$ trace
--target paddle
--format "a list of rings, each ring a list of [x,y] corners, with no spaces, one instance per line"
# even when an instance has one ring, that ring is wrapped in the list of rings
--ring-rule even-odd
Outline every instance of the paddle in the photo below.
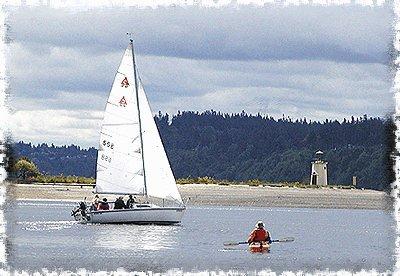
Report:
[[[286,238],[271,240],[271,243],[278,242],[290,242],[294,241],[294,238],[292,237],[286,237]],[[248,244],[248,242],[224,242],[224,246],[234,246],[242,244]]]

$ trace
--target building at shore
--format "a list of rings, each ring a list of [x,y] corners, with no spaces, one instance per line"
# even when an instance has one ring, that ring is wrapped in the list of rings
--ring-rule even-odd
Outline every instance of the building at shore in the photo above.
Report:
[[[318,150],[315,154],[315,158],[311,163],[311,172],[310,185],[324,186],[328,185],[327,168],[327,166],[328,162],[327,162],[322,159],[323,157],[323,152]]]

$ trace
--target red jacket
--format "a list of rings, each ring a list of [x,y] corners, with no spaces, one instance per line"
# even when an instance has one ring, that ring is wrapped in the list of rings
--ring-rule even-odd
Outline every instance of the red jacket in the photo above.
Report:
[[[101,202],[98,206],[98,210],[109,210],[109,204],[107,203]]]
[[[268,241],[270,240],[270,236],[268,231],[263,228],[255,228],[251,233],[248,239],[248,242],[257,242]]]

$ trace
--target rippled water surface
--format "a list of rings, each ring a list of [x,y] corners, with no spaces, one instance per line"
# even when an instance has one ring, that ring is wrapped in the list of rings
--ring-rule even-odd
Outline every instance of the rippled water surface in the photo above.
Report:
[[[394,263],[393,257],[395,232],[392,214],[384,211],[368,210],[312,209],[288,208],[214,207],[189,207],[181,224],[173,226],[139,225],[85,225],[74,222],[69,211],[74,207],[73,203],[33,201],[14,201],[7,204],[6,215],[8,236],[6,246],[8,254],[8,264],[12,269],[25,270],[58,269],[74,271],[78,268],[85,268],[92,271],[105,270],[115,270],[121,266],[127,270],[162,272],[174,268],[186,271],[211,270],[228,270],[251,271],[267,269],[278,272],[289,270],[313,271],[320,269],[338,270],[343,269],[356,271],[375,268],[379,271],[392,270]],[[245,245],[228,248],[223,247],[223,241],[244,241],[258,219],[264,220],[274,239],[290,236],[295,237],[295,241],[290,243],[274,243],[269,254],[249,253]]]

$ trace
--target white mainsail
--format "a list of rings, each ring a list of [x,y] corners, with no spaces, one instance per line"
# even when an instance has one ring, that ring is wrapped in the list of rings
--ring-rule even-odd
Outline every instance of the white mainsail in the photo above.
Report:
[[[125,52],[115,78],[107,103],[101,131],[97,162],[96,193],[133,194],[145,195],[182,202],[178,189],[155,123],[143,87],[137,74],[137,86],[135,82],[132,45],[130,43]],[[139,114],[142,133],[142,140],[140,136]],[[136,99],[136,85],[138,94],[139,104]]]
[[[123,193],[142,194],[144,193],[141,145],[139,134],[139,123],[135,91],[135,80],[134,76],[132,50],[129,45],[124,54],[120,65],[116,74],[106,106],[100,137],[100,141],[97,160],[96,193]]]

